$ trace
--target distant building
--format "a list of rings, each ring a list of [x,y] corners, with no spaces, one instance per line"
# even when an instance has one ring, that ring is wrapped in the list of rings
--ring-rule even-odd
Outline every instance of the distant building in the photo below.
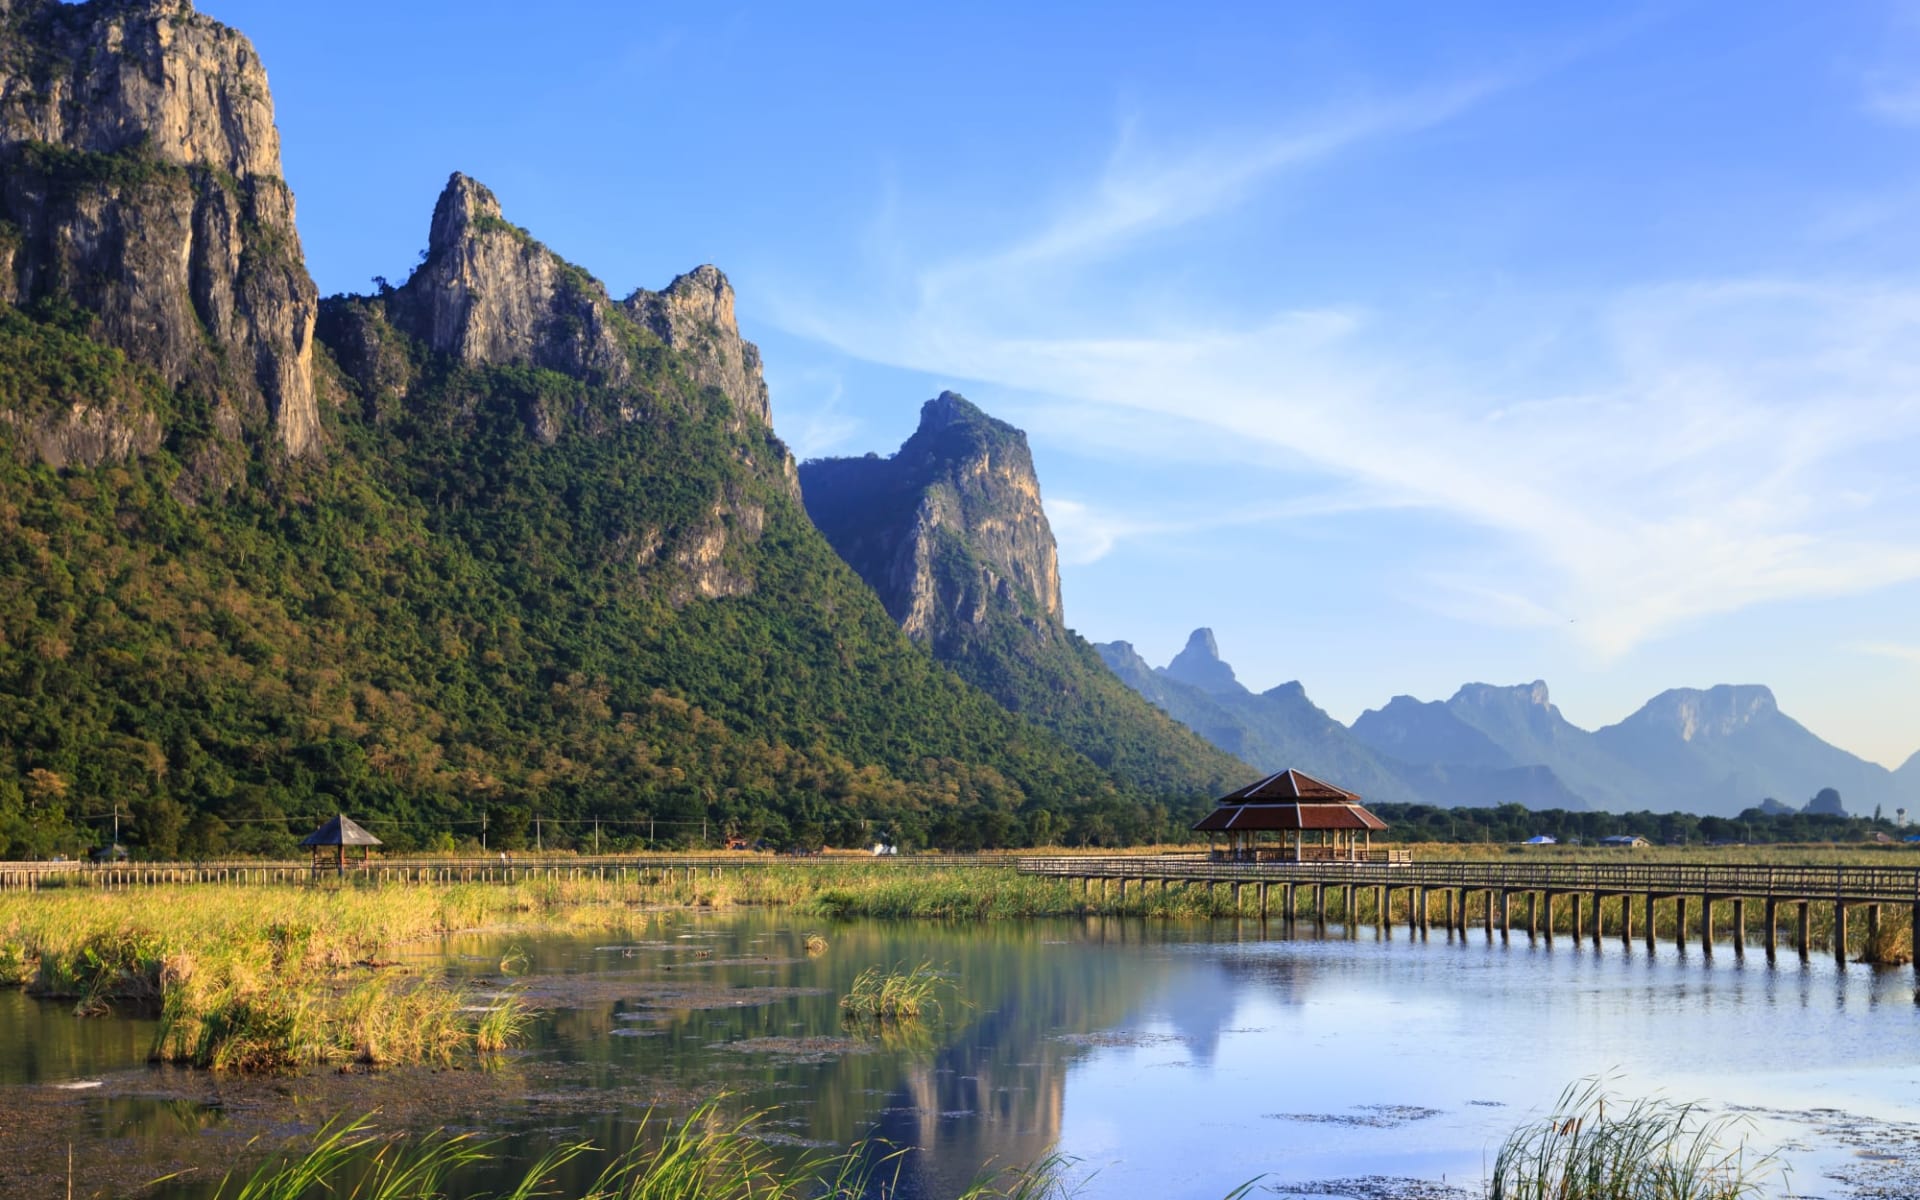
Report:
[[[1522,844],[1527,845],[1557,845],[1557,839],[1550,835],[1535,835],[1535,836],[1525,840]]]
[[[1636,835],[1613,835],[1600,838],[1597,844],[1609,847],[1647,847],[1651,844],[1646,838]]]

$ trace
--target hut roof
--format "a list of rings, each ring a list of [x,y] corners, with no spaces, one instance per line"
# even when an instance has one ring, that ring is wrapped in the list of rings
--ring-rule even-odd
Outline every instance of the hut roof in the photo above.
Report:
[[[319,846],[377,846],[383,843],[350,818],[342,814],[330,820],[318,829],[301,840],[300,845],[304,847]]]
[[[1192,828],[1201,832],[1263,832],[1305,830],[1385,830],[1386,823],[1357,804],[1310,803],[1252,804],[1222,805]]]
[[[1217,808],[1193,827],[1198,832],[1263,832],[1299,830],[1385,830],[1387,824],[1362,806],[1358,795],[1294,770],[1283,770],[1221,797]]]
[[[1281,771],[1228,794],[1220,799],[1221,804],[1242,803],[1256,801],[1278,801],[1334,803],[1360,803],[1360,796],[1297,771],[1289,769]]]

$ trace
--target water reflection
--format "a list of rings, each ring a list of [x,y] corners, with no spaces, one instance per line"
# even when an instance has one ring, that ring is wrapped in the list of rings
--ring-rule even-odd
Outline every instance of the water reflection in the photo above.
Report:
[[[1620,1070],[1625,1088],[1791,1112],[1833,1107],[1888,1120],[1920,1121],[1920,1050],[1912,975],[1797,959],[1630,946],[1433,929],[1426,937],[1332,924],[1237,921],[1184,925],[1099,920],[951,926],[863,921],[831,927],[825,956],[804,953],[805,927],[776,912],[672,918],[630,937],[455,938],[416,964],[467,978],[481,992],[514,989],[542,1007],[527,1049],[486,1071],[241,1083],[144,1067],[151,1023],[73,1019],[62,1007],[0,994],[0,1105],[56,1113],[76,1146],[139,1161],[154,1176],[180,1161],[218,1163],[244,1138],[380,1107],[392,1123],[483,1129],[499,1136],[508,1162],[529,1162],[561,1138],[624,1147],[652,1103],[681,1108],[719,1093],[729,1114],[760,1113],[767,1136],[794,1153],[874,1138],[917,1149],[900,1164],[903,1194],[932,1200],[956,1194],[985,1163],[1025,1163],[1057,1147],[1099,1170],[1086,1194],[1216,1197],[1256,1174],[1286,1183],[1367,1174],[1475,1180],[1491,1147],[1517,1121],[1581,1075]],[[943,966],[957,984],[940,1018],[915,1037],[858,1037],[841,1028],[836,1001],[863,967],[927,961]],[[1802,1185],[1844,1149],[1807,1140],[1791,1118],[1765,1118],[1804,1144]],[[156,1189],[165,1200],[193,1200],[213,1190],[205,1176]],[[601,1164],[590,1155],[562,1183],[584,1187]],[[58,1093],[53,1084],[100,1077],[98,1093]],[[471,1185],[499,1189],[510,1170]]]

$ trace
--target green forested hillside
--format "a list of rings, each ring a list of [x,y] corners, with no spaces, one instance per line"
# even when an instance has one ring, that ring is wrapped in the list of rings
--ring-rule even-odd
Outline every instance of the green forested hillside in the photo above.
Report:
[[[625,328],[634,382],[618,390],[532,367],[469,366],[432,354],[385,323],[383,298],[331,302],[322,320],[322,340],[350,341],[359,364],[373,335],[382,369],[349,377],[323,353],[318,368],[327,452],[304,462],[252,451],[224,494],[177,487],[183,464],[227,443],[205,401],[175,390],[88,337],[88,315],[54,303],[0,311],[0,415],[132,397],[163,420],[160,450],[100,468],[56,471],[35,460],[15,420],[0,421],[0,856],[70,853],[102,839],[116,804],[135,852],[166,856],[281,850],[324,815],[345,807],[398,848],[477,837],[484,813],[492,845],[559,844],[590,842],[597,817],[603,844],[686,841],[707,832],[854,843],[884,828],[912,843],[1149,836],[1165,819],[1153,796],[1117,789],[1109,775],[967,686],[902,637],[869,589],[840,562],[765,461],[766,430],[738,427],[724,395],[692,385],[677,355],[639,328]],[[763,512],[758,529],[731,528],[719,564],[742,593],[708,600],[690,594],[684,569],[650,556],[699,532],[724,508],[722,523]]]

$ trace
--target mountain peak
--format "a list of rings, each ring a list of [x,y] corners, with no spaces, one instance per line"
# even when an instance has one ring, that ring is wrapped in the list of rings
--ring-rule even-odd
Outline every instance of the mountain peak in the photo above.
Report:
[[[950,637],[968,638],[992,625],[1011,620],[1044,637],[1062,618],[1057,549],[1041,500],[1038,477],[1022,430],[992,418],[954,391],[945,391],[922,404],[920,426],[890,457],[820,459],[802,466],[802,491],[810,516],[848,562],[878,593],[908,636],[940,646]]]
[[[735,310],[735,293],[726,275],[716,265],[704,264],[675,278],[659,294],[638,289],[622,303],[628,314],[669,345],[687,355],[695,382],[717,388],[732,401],[737,411],[771,426],[770,399],[758,347],[741,336]]]
[[[447,251],[469,236],[474,226],[489,219],[497,221],[502,219],[502,211],[495,193],[478,181],[457,171],[452,173],[436,202],[430,227],[428,251],[430,257]]]
[[[1232,668],[1221,660],[1216,640],[1210,628],[1202,627],[1193,631],[1182,651],[1171,660],[1163,670],[1167,676],[1214,694],[1241,693],[1247,691],[1238,681]]]
[[[1779,712],[1776,699],[1770,689],[1763,685],[1723,685],[1703,689],[1677,688],[1660,693],[1622,723],[1655,727],[1676,735],[1683,741],[1730,735]]]

